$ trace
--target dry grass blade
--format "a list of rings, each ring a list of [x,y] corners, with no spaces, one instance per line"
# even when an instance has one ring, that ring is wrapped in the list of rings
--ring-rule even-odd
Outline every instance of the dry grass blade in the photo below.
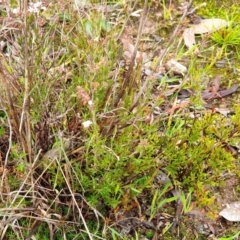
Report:
[[[74,205],[77,209],[79,214],[80,219],[78,220],[81,220],[85,228],[87,234],[90,240],[93,240],[92,233],[90,232],[85,220],[82,214],[82,212],[80,208],[79,207],[74,194],[71,188],[71,186],[63,170],[59,161],[57,160],[60,167],[60,170],[65,180],[65,182],[72,197],[72,202],[73,200]]]
[[[30,83],[30,76],[31,76],[30,72],[29,72],[31,68],[29,64],[29,34],[28,13],[28,1],[24,0],[24,12],[23,10],[24,18],[24,30],[23,28],[24,36],[24,74],[25,80],[24,93],[24,97],[22,109],[21,118],[19,129],[20,134],[23,130],[23,124],[24,126],[25,138],[26,144],[26,148],[25,150],[27,155],[27,159],[31,164],[32,160],[32,156],[31,135],[31,125],[30,120],[31,122],[30,115],[30,92],[31,88]]]
[[[12,140],[13,132],[12,127],[9,116],[8,115],[6,111],[5,110],[5,114],[6,114],[9,127],[9,132],[8,145],[8,149],[5,157],[4,162],[3,170],[1,178],[0,190],[1,198],[2,202],[4,202],[4,199],[2,193],[3,195],[5,183],[7,171],[8,160],[10,153],[12,145]],[[1,102],[1,97],[0,100]]]
[[[240,85],[235,84],[237,85],[235,85],[228,89],[219,91],[217,93],[209,92],[202,93],[202,98],[205,100],[209,100],[207,101],[217,98],[221,98],[226,97],[232,94],[237,91],[237,90],[239,86]]]
[[[117,98],[115,101],[114,106],[117,107],[127,88],[131,88],[134,81],[134,79],[130,76],[132,75],[135,63],[136,55],[137,57],[138,48],[142,34],[144,23],[147,13],[147,9],[148,0],[145,0],[142,14],[139,26],[138,33],[136,41],[134,48],[134,50],[131,57],[130,64],[125,77],[123,81],[123,83],[117,96]]]
[[[155,70],[159,67],[160,64],[161,67],[162,63],[162,62],[164,58],[169,50],[169,48],[174,42],[176,38],[176,34],[177,35],[183,21],[186,17],[188,13],[188,12],[191,7],[193,3],[193,0],[190,0],[188,4],[184,11],[184,13],[183,13],[181,18],[180,18],[179,22],[175,28],[169,40],[168,41],[167,46],[161,53],[159,57],[155,66],[155,67],[154,71]]]
[[[10,73],[8,69],[9,67],[8,63],[6,58],[1,54],[0,59],[0,86],[2,91],[1,98],[1,104],[3,109],[7,109],[9,113],[8,113],[10,118],[12,122],[13,127],[12,128],[15,133],[19,138],[19,140],[22,144],[23,149],[27,148],[26,147],[23,135],[19,131],[19,118],[17,109],[14,104],[15,98],[17,97],[15,96],[19,94],[19,85],[14,75]]]

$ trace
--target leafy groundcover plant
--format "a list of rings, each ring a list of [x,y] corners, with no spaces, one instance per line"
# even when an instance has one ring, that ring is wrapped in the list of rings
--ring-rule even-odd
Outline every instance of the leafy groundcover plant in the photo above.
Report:
[[[135,47],[129,60],[125,58],[121,37],[131,18],[129,11],[138,16],[133,10],[142,5],[115,3],[99,5],[67,1],[52,2],[46,5],[38,3],[27,6],[27,1],[18,9],[14,8],[17,3],[6,5],[3,12],[5,20],[1,30],[4,41],[0,61],[0,116],[1,204],[1,224],[0,231],[1,239],[113,239],[139,239],[143,235],[151,238],[165,235],[173,224],[165,224],[157,229],[146,230],[140,225],[124,233],[122,221],[133,217],[146,224],[152,222],[156,224],[160,212],[174,216],[175,206],[179,198],[183,206],[181,214],[189,212],[192,207],[189,198],[199,206],[211,206],[215,215],[213,188],[221,186],[224,182],[223,174],[228,173],[240,174],[235,170],[238,164],[236,156],[229,150],[239,140],[240,124],[239,118],[240,108],[237,103],[233,107],[235,114],[228,118],[210,111],[202,112],[197,110],[196,102],[202,100],[192,99],[188,111],[169,111],[176,101],[178,94],[168,95],[168,86],[176,82],[170,80],[164,82],[152,76],[144,79],[142,69],[145,63],[140,51],[134,50],[140,46],[142,30],[141,26],[146,15],[142,14]],[[155,180],[160,170],[165,172],[169,178],[168,182],[157,186]],[[153,114],[156,106],[162,107],[164,111],[157,116]],[[165,2],[161,2],[165,13],[169,11]],[[148,5],[146,0],[142,10],[145,14]],[[173,196],[173,189],[178,190],[181,194]]]

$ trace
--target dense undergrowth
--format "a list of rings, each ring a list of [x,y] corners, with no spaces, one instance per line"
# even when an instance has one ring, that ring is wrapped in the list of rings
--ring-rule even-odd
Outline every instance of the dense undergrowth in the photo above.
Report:
[[[144,12],[148,9],[150,17],[158,9],[165,12],[159,18],[163,21],[179,17],[164,1],[148,4],[130,2],[126,3],[110,3],[111,11],[106,11],[106,2],[96,5],[60,1],[58,4],[50,3],[41,12],[35,13],[23,9],[18,13],[13,13],[11,4],[4,8],[1,37],[6,44],[2,49],[1,58],[0,132],[1,186],[1,239],[29,239],[33,236],[38,239],[140,239],[140,235],[145,235],[149,239],[161,239],[170,226],[149,231],[142,233],[140,227],[124,234],[119,224],[123,218],[125,212],[141,211],[142,205],[149,205],[150,213],[137,213],[131,216],[151,223],[160,211],[174,216],[174,202],[180,198],[184,207],[181,213],[186,213],[196,206],[209,208],[209,217],[216,218],[219,208],[215,201],[214,189],[223,186],[226,174],[239,176],[239,153],[232,149],[238,146],[240,137],[240,109],[238,96],[233,96],[227,105],[231,110],[231,114],[224,116],[216,112],[214,105],[217,101],[209,108],[205,108],[205,102],[201,99],[202,79],[208,75],[213,77],[215,70],[208,67],[214,65],[208,50],[221,48],[221,39],[209,39],[208,47],[202,61],[198,61],[191,51],[183,51],[183,46],[175,42],[166,58],[172,56],[188,58],[189,71],[178,90],[169,96],[167,87],[173,83],[174,76],[169,73],[166,82],[162,77],[144,76],[142,70],[144,66],[142,58],[136,58],[134,50],[129,62],[125,59],[121,38],[128,26],[134,26],[135,30],[128,34],[140,39],[146,37],[136,23],[145,17]],[[187,107],[174,108],[177,104],[180,89],[190,89],[195,91]],[[169,176],[169,181],[157,186],[155,180],[161,170]],[[220,58],[232,50],[239,52],[239,45],[225,44]],[[142,16],[136,18],[132,13],[143,8]],[[172,196],[171,189],[177,190],[180,194]],[[160,114],[153,114],[157,106]],[[154,43],[150,51],[157,50]],[[194,233],[184,233],[188,237]],[[234,57],[239,61],[240,54]],[[192,203],[187,200],[191,195]],[[157,70],[165,65],[161,63]],[[239,77],[233,80],[239,83]],[[170,24],[168,31],[172,32]],[[164,41],[162,47],[168,43]]]

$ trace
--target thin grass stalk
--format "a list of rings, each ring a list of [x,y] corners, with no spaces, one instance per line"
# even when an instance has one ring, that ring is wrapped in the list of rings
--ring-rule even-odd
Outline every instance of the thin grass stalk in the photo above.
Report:
[[[131,76],[133,72],[134,67],[137,54],[138,48],[142,34],[142,32],[144,24],[145,19],[147,15],[147,9],[148,11],[147,3],[148,5],[148,0],[145,0],[142,14],[139,26],[138,33],[135,46],[134,47],[134,52],[133,52],[129,67],[124,80],[120,91],[115,102],[115,107],[117,107],[125,92],[127,87],[131,87],[132,85],[132,81],[134,81],[135,80],[131,78]]]
[[[78,205],[77,201],[73,192],[71,188],[71,186],[67,178],[66,177],[64,172],[61,166],[61,162],[60,164],[59,159],[56,159],[57,162],[60,167],[60,172],[61,170],[62,176],[63,176],[68,189],[72,197],[72,199],[78,211],[79,215],[80,218],[82,222],[88,236],[90,240],[93,240],[92,235],[83,216],[81,210]]]
[[[29,49],[28,45],[29,39],[29,25],[27,21],[28,17],[27,11],[28,7],[28,1],[24,0],[24,7],[23,11],[24,15],[24,30],[23,28],[24,36],[24,68],[25,78],[24,93],[24,97],[20,122],[19,131],[20,132],[24,131],[26,145],[24,144],[25,148],[26,149],[24,149],[27,155],[26,158],[27,158],[28,162],[32,163],[32,157],[31,136],[31,128],[30,107],[30,88],[31,90],[30,82],[31,84],[30,78],[29,53]]]
[[[8,148],[4,161],[4,166],[2,175],[1,180],[0,190],[1,196],[1,201],[4,202],[5,202],[4,197],[3,199],[3,195],[2,193],[4,192],[3,187],[5,186],[4,181],[5,183],[5,179],[7,172],[7,170],[8,160],[12,146],[12,137],[13,133],[12,126],[10,120],[10,119],[7,112],[4,109],[5,114],[6,114],[9,127],[9,136],[8,140],[9,144],[8,143]]]
[[[178,24],[177,25],[174,30],[168,41],[166,48],[162,50],[162,51],[158,59],[154,69],[156,72],[156,69],[160,66],[162,66],[162,62],[168,52],[170,48],[176,40],[177,39],[176,37],[181,25],[182,25],[183,20],[187,17],[189,9],[190,9],[192,5],[194,0],[191,0],[188,4],[181,17]]]

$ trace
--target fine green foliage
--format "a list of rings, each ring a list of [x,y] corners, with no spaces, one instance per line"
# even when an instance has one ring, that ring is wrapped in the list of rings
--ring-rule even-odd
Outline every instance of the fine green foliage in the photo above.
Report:
[[[220,30],[213,33],[211,35],[212,40],[224,48],[226,48],[230,46],[235,47],[233,46],[238,46],[240,45],[240,41],[239,37],[240,33],[240,28],[238,23],[234,22],[232,22],[228,28]]]
[[[227,116],[205,109],[201,98],[202,88],[206,88],[201,79],[204,74],[210,74],[215,61],[200,69],[199,58],[186,55],[189,59],[189,76],[177,87],[177,91],[171,94],[168,90],[179,81],[179,76],[159,78],[160,73],[144,78],[142,71],[145,65],[141,58],[126,60],[121,38],[127,25],[136,24],[137,7],[142,6],[142,0],[137,4],[115,1],[108,2],[109,7],[113,7],[113,15],[100,9],[98,5],[77,6],[76,2],[67,1],[59,4],[52,2],[47,9],[39,12],[25,12],[26,21],[17,16],[25,24],[19,32],[11,32],[14,36],[11,40],[16,44],[18,52],[2,53],[0,60],[0,125],[1,195],[1,222],[0,235],[4,239],[29,239],[33,236],[38,239],[142,239],[141,229],[136,228],[129,236],[122,234],[118,224],[132,211],[145,223],[155,222],[161,211],[172,216],[176,202],[180,201],[183,207],[180,214],[187,214],[192,208],[192,200],[199,207],[214,207],[214,188],[224,186],[224,173],[234,174],[239,178],[239,159],[230,151],[232,147],[237,147],[240,139],[240,107],[234,96],[231,108],[234,114]],[[227,51],[229,46],[239,48],[239,26],[233,26],[212,34],[212,40],[219,44]],[[178,99],[178,94],[183,88],[194,92],[189,101],[187,107],[173,109]],[[160,229],[149,229],[146,233],[147,239],[153,239],[158,230],[161,235],[170,234],[173,222],[169,222]],[[154,186],[154,180],[160,170],[164,170],[172,181],[163,186]],[[163,8],[163,20],[171,21],[176,14],[166,1],[160,1]],[[184,46],[176,53],[173,46],[169,46],[172,55],[183,56]],[[176,196],[170,192],[173,188],[182,193]],[[161,110],[158,116],[154,111],[158,106]],[[141,213],[141,204],[145,207],[146,213]],[[41,25],[40,17],[46,22]],[[136,11],[131,15],[129,9]]]
[[[233,240],[239,237],[240,233],[239,231],[238,234],[237,232],[234,236],[222,237],[218,238],[218,240]]]
[[[161,192],[157,189],[154,193],[151,204],[150,211],[150,218],[149,220],[150,222],[155,215],[166,203],[170,203],[176,201],[179,197],[180,196],[175,196],[168,198],[161,199],[162,197],[166,192],[171,185],[171,183],[167,183],[169,184],[166,184]]]
[[[227,170],[233,172],[235,160],[229,152],[225,151],[223,147],[229,140],[228,140],[235,130],[235,126],[231,124],[228,127],[227,123],[228,119],[218,116],[210,114],[206,114],[201,118],[195,121],[190,120],[185,120],[184,127],[173,133],[170,130],[170,135],[165,137],[161,144],[162,144],[163,153],[167,161],[165,166],[177,182],[176,183],[178,186],[181,181],[181,187],[187,186],[188,189],[192,189],[196,188],[198,189],[195,193],[196,197],[199,197],[203,202],[207,200],[209,195],[208,191],[204,191],[204,185],[208,184],[211,186],[219,185],[221,182],[220,177],[223,172]],[[215,124],[221,121],[221,125]],[[235,133],[235,137],[238,138],[237,133]],[[176,119],[176,120],[179,125],[179,119]],[[224,129],[221,126],[227,125]],[[171,125],[168,129],[172,129]],[[167,146],[164,144],[168,142]]]

